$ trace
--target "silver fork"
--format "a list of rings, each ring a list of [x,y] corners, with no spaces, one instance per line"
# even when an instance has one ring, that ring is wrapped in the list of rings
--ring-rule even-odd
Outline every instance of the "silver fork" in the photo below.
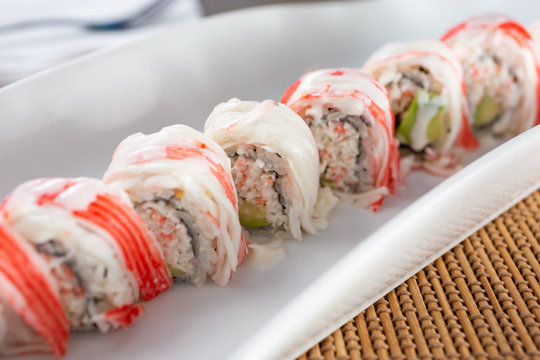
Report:
[[[176,0],[156,0],[141,9],[130,15],[120,19],[104,21],[89,21],[65,18],[34,20],[5,25],[0,26],[0,33],[4,32],[20,30],[31,28],[49,26],[66,26],[79,27],[89,31],[115,31],[124,30],[144,25],[148,23],[153,19],[162,13],[164,9]]]

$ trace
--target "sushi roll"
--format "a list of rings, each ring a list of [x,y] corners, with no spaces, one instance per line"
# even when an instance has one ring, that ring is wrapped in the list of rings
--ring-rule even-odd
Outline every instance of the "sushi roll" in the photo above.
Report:
[[[458,161],[451,153],[455,144],[470,150],[477,149],[478,143],[470,130],[463,75],[460,63],[451,50],[442,43],[434,41],[420,41],[407,43],[391,43],[379,49],[368,59],[362,69],[378,79],[388,92],[392,110],[395,117],[395,133],[401,144],[417,155],[425,168],[441,175],[447,175],[457,169]]]
[[[394,136],[394,121],[386,91],[373,77],[356,69],[321,69],[304,75],[286,91],[281,101],[302,117],[311,130],[317,144],[319,156],[319,175],[321,185],[330,187],[344,198],[352,198],[360,207],[370,207],[375,210],[381,204],[383,197],[393,193],[399,181],[399,154]]]
[[[539,83],[540,67],[534,44],[530,34],[522,26],[506,17],[499,15],[488,15],[469,19],[449,30],[441,39],[451,47],[461,62],[464,70],[472,126],[478,135],[486,134],[491,136],[506,137],[514,136],[532,127],[540,122],[540,87]]]
[[[38,352],[51,352],[58,358],[65,355],[68,338],[68,322],[64,313],[55,282],[50,275],[46,264],[36,251],[15,233],[0,217],[0,355],[6,356],[19,355]]]
[[[107,186],[101,180],[85,178],[71,179],[53,178],[29,181],[16,188],[7,198],[0,208],[0,216],[28,242],[43,258],[59,289],[63,306],[71,328],[85,330],[97,328],[103,332],[129,325],[145,311],[140,299],[149,300],[168,288],[172,282],[159,246],[141,219],[132,209],[126,194]]]
[[[223,147],[231,160],[232,174],[238,195],[240,219],[243,226],[254,228],[264,228],[272,230],[283,229],[289,232],[297,239],[302,239],[302,229],[308,233],[314,234],[327,227],[326,215],[334,203],[331,192],[325,192],[319,206],[315,209],[319,192],[318,161],[317,147],[310,131],[301,118],[286,106],[269,100],[260,102],[232,99],[216,106],[205,122],[205,133]]]
[[[238,203],[230,168],[230,163],[222,148],[202,133],[184,125],[174,125],[149,135],[138,133],[126,138],[117,148],[104,178],[107,183],[114,184],[128,193],[134,205],[134,209],[145,221],[163,249],[167,265],[175,278],[189,281],[199,286],[205,282],[208,273],[217,285],[224,286],[230,281],[233,273],[242,262],[246,253],[246,247],[241,231],[238,215]]]

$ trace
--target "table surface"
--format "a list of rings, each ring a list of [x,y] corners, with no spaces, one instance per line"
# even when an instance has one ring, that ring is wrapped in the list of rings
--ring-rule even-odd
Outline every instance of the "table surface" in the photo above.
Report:
[[[540,358],[540,286],[538,281],[540,277],[540,190],[532,194],[393,290],[300,357],[299,360],[354,359],[378,359],[431,358],[435,359],[486,358]]]

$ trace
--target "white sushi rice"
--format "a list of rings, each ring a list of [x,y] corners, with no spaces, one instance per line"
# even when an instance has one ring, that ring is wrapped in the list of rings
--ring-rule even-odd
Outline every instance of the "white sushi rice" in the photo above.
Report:
[[[336,191],[357,193],[368,191],[373,188],[373,168],[369,163],[369,154],[373,147],[373,140],[370,135],[368,123],[361,117],[372,116],[366,111],[362,116],[350,116],[335,108],[325,107],[323,112],[306,110],[306,121],[311,129],[318,147],[320,163],[319,168],[321,183],[329,186]]]
[[[234,152],[235,155],[231,157],[232,174],[236,187],[240,203],[244,201],[253,205],[263,207],[266,215],[266,219],[270,226],[277,229],[283,226],[287,230],[289,229],[288,218],[288,208],[287,203],[284,199],[288,198],[285,193],[287,186],[285,179],[287,164],[276,154],[268,151],[262,148],[256,148],[253,146],[239,146]]]
[[[102,314],[113,308],[139,301],[138,288],[124,268],[118,264],[118,259],[108,263],[87,253],[79,253],[80,249],[76,246],[69,246],[66,255],[54,258],[48,263],[60,286],[71,291],[62,293],[61,298],[70,324],[73,329],[84,330],[89,330],[97,327],[100,331],[105,332],[116,327],[104,319]],[[80,240],[93,242],[96,247],[108,246],[100,243],[94,233],[89,236]],[[70,264],[71,275],[64,266],[66,263]]]
[[[81,283],[79,276],[76,272],[74,254],[73,252],[69,253],[64,250],[60,242],[52,240],[34,245],[36,250],[45,256],[49,272],[54,275],[59,291],[63,294],[62,299],[66,315],[72,327],[77,328],[92,328],[91,321],[86,314],[88,305],[84,290]]]
[[[189,281],[200,287],[205,282],[207,273],[212,273],[217,257],[215,242],[215,237],[209,235],[211,226],[203,219],[196,220],[196,214],[191,214],[186,210],[187,206],[182,203],[183,193],[181,189],[165,189],[153,192],[147,189],[141,189],[131,195],[135,210],[144,220],[159,243],[164,253],[167,265],[173,274],[177,274],[176,279]],[[208,231],[201,231],[201,227],[206,227]],[[188,218],[192,220],[187,223]]]
[[[193,274],[195,271],[195,257],[188,230],[182,221],[179,222],[175,214],[175,209],[162,200],[157,202],[146,202],[135,208],[138,213],[149,226],[151,231],[155,235],[163,251],[168,265],[172,273],[175,273],[174,269],[182,272],[186,274]]]

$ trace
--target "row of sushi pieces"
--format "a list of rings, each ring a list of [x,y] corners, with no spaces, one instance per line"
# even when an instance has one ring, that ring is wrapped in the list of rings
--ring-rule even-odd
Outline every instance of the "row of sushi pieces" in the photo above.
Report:
[[[206,122],[204,133],[182,125],[173,125],[151,135],[135,134],[125,139],[117,148],[103,179],[77,178],[38,179],[21,184],[0,204],[0,355],[48,351],[61,358],[66,351],[69,330],[99,329],[104,332],[131,324],[144,310],[143,303],[169,288],[174,278],[201,286],[209,276],[219,287],[227,284],[249,250],[257,248],[242,227],[267,234],[280,229],[301,240],[302,232],[314,234],[328,227],[328,214],[340,197],[374,210],[405,180],[404,169],[420,167],[445,176],[460,167],[455,145],[473,151],[484,138],[513,136],[539,123],[540,67],[531,36],[518,24],[499,15],[470,19],[446,33],[442,42],[430,41],[386,45],[371,56],[362,69],[323,69],[305,74],[285,92],[280,104],[270,100],[259,102],[232,99],[215,107]]]

